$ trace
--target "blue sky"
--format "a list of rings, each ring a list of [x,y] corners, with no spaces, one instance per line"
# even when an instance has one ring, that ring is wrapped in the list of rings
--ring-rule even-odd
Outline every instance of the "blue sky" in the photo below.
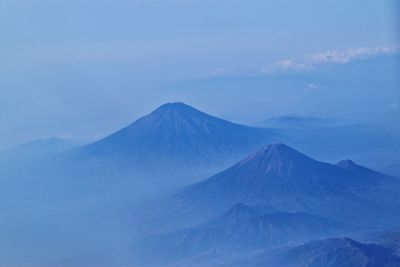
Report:
[[[336,0],[319,1],[315,0],[290,1],[232,0],[114,0],[79,0],[71,1],[49,0],[1,0],[0,5],[0,103],[2,107],[0,117],[0,147],[38,138],[53,136],[89,139],[104,135],[126,124],[165,101],[183,100],[213,113],[241,121],[254,121],[262,117],[290,113],[323,115],[365,119],[369,117],[395,117],[399,98],[395,74],[398,70],[397,61],[399,38],[399,5],[396,0],[356,0],[352,1]],[[255,87],[229,90],[229,86],[221,83],[228,76],[230,81],[244,76],[265,78],[286,75],[284,80],[298,79],[299,72],[304,73],[302,83],[275,84],[271,81],[252,83]],[[320,68],[333,77],[348,66],[353,66],[355,77],[368,80],[369,86],[354,85],[343,81],[338,91],[334,81],[326,78],[321,83]],[[363,95],[363,101],[344,101],[349,106],[358,105],[361,110],[344,113],[339,101],[355,95]],[[311,102],[304,97],[292,92],[294,86],[303,93],[322,92],[320,88],[331,88],[329,93],[317,93]],[[384,74],[377,75],[375,81],[372,73],[365,73],[374,58]],[[319,104],[329,98],[333,99],[328,110]],[[363,73],[356,71],[361,62],[367,62]],[[211,85],[212,91],[206,89],[217,80],[220,88]],[[259,98],[260,89],[264,97]]]

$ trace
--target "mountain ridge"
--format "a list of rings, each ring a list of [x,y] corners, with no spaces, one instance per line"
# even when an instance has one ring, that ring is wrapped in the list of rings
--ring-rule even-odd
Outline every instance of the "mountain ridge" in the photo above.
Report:
[[[288,245],[301,244],[310,239],[314,239],[330,237],[337,235],[349,230],[350,226],[331,220],[325,218],[304,213],[270,212],[260,210],[259,207],[252,207],[242,204],[237,204],[219,216],[197,226],[168,233],[155,235],[142,239],[139,246],[136,246],[136,251],[142,251],[143,255],[139,253],[135,256],[139,258],[151,255],[155,250],[159,258],[156,260],[164,259],[159,264],[165,264],[185,260],[202,255],[242,253],[244,251],[254,251]]]
[[[393,254],[391,250],[380,245],[360,243],[350,238],[345,237],[343,238],[333,238],[308,242],[299,246],[289,248],[285,248],[275,252],[266,252],[258,256],[253,259],[237,265],[233,264],[236,267],[259,267],[263,266],[268,267],[278,267],[282,266],[289,267],[363,267],[396,267],[400,266],[400,258]]]

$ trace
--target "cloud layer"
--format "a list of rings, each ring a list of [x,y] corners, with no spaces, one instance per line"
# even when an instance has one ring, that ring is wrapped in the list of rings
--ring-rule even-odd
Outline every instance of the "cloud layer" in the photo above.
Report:
[[[346,64],[358,60],[369,58],[380,55],[400,53],[400,45],[394,45],[392,46],[386,46],[370,48],[355,48],[344,50],[332,50],[327,52],[319,53],[308,55],[298,59],[285,59],[281,60],[269,65],[260,68],[260,73],[265,74],[271,74],[283,72],[298,71],[306,71],[315,69],[318,65],[333,64]]]

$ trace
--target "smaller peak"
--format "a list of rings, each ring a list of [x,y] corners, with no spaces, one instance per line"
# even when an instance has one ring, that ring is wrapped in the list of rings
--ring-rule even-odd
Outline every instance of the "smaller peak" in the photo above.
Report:
[[[347,160],[343,160],[338,162],[336,166],[346,171],[353,173],[353,174],[362,176],[364,179],[369,178],[371,178],[377,181],[376,178],[382,179],[384,177],[388,178],[387,177],[387,176],[383,174],[376,171],[355,163],[352,160],[348,159]]]
[[[345,159],[347,160],[342,160],[340,161],[336,164],[337,166],[342,168],[345,169],[353,169],[351,168],[359,167],[359,165],[358,165],[351,160],[349,159]]]
[[[275,144],[268,145],[264,147],[260,150],[238,163],[238,166],[245,166],[245,168],[248,168],[255,172],[262,174],[273,172],[280,175],[289,175],[295,173],[297,168],[298,170],[306,168],[305,166],[313,166],[309,164],[316,164],[317,162],[304,154],[294,149],[283,143],[273,143]]]
[[[344,160],[340,160],[337,164],[337,165],[342,164],[348,164],[357,165],[350,159],[346,159]]]
[[[299,152],[294,149],[283,143],[275,143],[265,146],[261,149],[255,154],[255,157],[271,157],[282,156],[286,155],[287,156],[300,154],[300,152]]]

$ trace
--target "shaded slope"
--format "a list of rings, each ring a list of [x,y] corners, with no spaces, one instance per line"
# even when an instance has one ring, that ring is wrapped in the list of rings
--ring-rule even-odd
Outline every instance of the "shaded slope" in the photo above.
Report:
[[[281,266],[290,267],[396,267],[400,266],[400,258],[392,254],[391,250],[381,246],[372,244],[363,244],[348,238],[335,238],[331,239],[310,242],[300,246],[284,250],[273,256],[268,252],[251,262],[247,263],[242,266],[254,267],[258,266],[269,267],[277,267]]]
[[[378,244],[391,249],[394,253],[400,257],[400,230],[398,227],[397,229],[393,229],[380,232],[376,233],[370,234],[365,240],[372,243]]]
[[[389,179],[387,175],[378,172],[365,167],[359,165],[348,159],[349,160],[343,160],[338,162],[336,165],[341,168],[349,172],[353,175],[365,180],[367,180],[372,183],[375,181],[376,182],[380,180],[382,181],[387,180]]]

